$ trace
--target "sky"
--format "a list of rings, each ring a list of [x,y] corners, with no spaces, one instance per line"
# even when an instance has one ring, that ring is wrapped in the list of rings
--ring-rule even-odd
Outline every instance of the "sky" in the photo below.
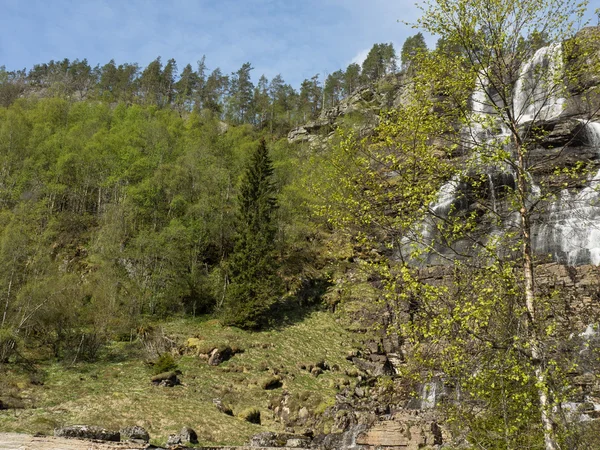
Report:
[[[252,75],[255,82],[263,73],[269,79],[280,73],[287,82],[298,88],[301,81],[319,73],[321,81],[332,71],[345,68],[352,62],[361,62],[375,43],[393,42],[398,54],[405,39],[418,31],[398,21],[414,21],[420,15],[412,0],[119,0],[0,0],[0,66],[5,65],[7,70],[30,69],[33,65],[54,60],[87,58],[90,65],[104,65],[112,59],[117,63],[138,63],[142,68],[159,56],[164,63],[172,57],[176,60],[180,72],[189,62],[194,67],[204,54],[209,72],[218,67],[226,74],[236,71],[247,61],[254,67]]]
[[[204,54],[209,72],[218,67],[226,74],[236,71],[247,61],[254,67],[252,74],[255,83],[263,73],[269,80],[279,73],[297,89],[303,80],[319,74],[321,80],[336,70],[345,68],[352,62],[361,63],[374,43],[393,43],[398,55],[406,38],[419,32],[404,23],[414,23],[420,14],[413,0],[123,0],[0,0],[0,64],[8,70],[29,69],[35,64],[64,59],[87,59],[91,66],[107,64],[113,58],[117,64],[138,63],[142,68],[160,56],[164,64],[170,58],[177,60],[179,72],[189,63],[195,68]],[[430,47],[435,46],[435,38],[425,35]],[[590,0],[593,7],[598,0]]]

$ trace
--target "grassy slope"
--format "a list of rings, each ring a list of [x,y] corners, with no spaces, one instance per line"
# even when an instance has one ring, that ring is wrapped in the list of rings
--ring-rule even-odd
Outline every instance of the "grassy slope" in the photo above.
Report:
[[[136,424],[146,427],[155,443],[164,443],[169,433],[177,432],[182,426],[190,426],[198,432],[201,443],[236,444],[246,442],[251,435],[266,430],[282,430],[282,425],[274,420],[273,413],[268,408],[270,398],[281,395],[283,389],[301,398],[314,410],[322,410],[333,402],[337,384],[346,378],[343,371],[351,365],[343,358],[355,344],[353,336],[342,328],[328,312],[313,312],[297,322],[279,329],[255,333],[221,327],[218,322],[186,319],[163,324],[166,334],[183,345],[189,337],[196,337],[208,343],[236,345],[246,351],[215,368],[191,352],[176,358],[184,385],[170,388],[152,386],[149,380],[152,371],[144,361],[139,344],[115,343],[103,361],[95,363],[78,363],[73,366],[55,363],[42,364],[38,367],[45,377],[43,386],[30,383],[30,375],[14,370],[3,372],[0,396],[12,393],[31,408],[0,411],[0,431],[38,432],[51,433],[55,426],[83,423],[115,428]],[[249,406],[261,409],[262,425],[254,425],[219,412],[211,402],[216,396],[232,407],[236,415]],[[340,366],[341,371],[327,371],[318,378],[299,368],[300,364],[314,364],[321,360]],[[283,388],[263,391],[259,383],[274,372],[279,372],[283,380]]]

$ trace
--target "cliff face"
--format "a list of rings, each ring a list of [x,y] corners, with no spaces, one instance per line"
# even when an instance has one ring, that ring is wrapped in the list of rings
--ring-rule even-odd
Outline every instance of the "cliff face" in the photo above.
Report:
[[[582,70],[580,78],[567,80],[562,97],[541,91],[544,101],[538,104],[525,98],[513,99],[524,115],[518,127],[528,128],[531,139],[526,156],[530,179],[530,202],[536,206],[532,216],[533,246],[537,256],[536,283],[541,292],[559,292],[561,311],[557,311],[566,330],[573,331],[561,350],[571,355],[578,368],[569,376],[576,393],[564,406],[576,415],[578,420],[587,421],[600,418],[600,384],[597,380],[600,370],[594,350],[600,347],[600,339],[596,326],[600,317],[600,114],[600,73]],[[385,399],[385,395],[370,389],[371,405],[366,404],[364,391],[341,393],[338,401],[357,411],[375,410],[386,401],[388,408],[402,410],[402,414],[395,416],[389,410],[373,418],[353,419],[339,425],[340,433],[354,433],[354,443],[369,448],[409,448],[413,445],[438,445],[444,434],[435,432],[437,425],[428,415],[441,396],[447,396],[443,381],[436,380],[420,387],[418,399]],[[453,154],[455,166],[465,168],[458,177],[441,186],[437,201],[429,206],[433,214],[443,218],[452,212],[456,214],[476,212],[482,243],[492,234],[505,232],[514,219],[506,192],[515,189],[515,173],[508,165],[477,162],[466,144]],[[337,107],[325,112],[318,120],[292,131],[289,136],[290,142],[307,143],[311,146],[325,145],[333,130],[353,114],[360,114],[370,119],[358,128],[365,135],[376,126],[378,111],[403,103],[405,80],[400,77],[393,79],[393,89],[382,94],[378,87],[363,88]],[[426,237],[434,248],[421,269],[422,280],[435,285],[450,283],[452,270],[447,261],[468,250],[469,243],[458,241],[452,249],[439,240],[433,227]],[[387,374],[385,367],[398,368],[402,363],[402,342],[390,343],[390,337],[382,333],[380,340],[369,344],[363,355],[355,355],[352,360],[357,367],[374,377]],[[544,70],[558,70],[555,63],[584,66],[600,59],[600,47],[583,49],[565,42],[560,58],[553,58],[559,46],[542,49],[523,65]],[[499,126],[475,135],[479,142],[504,140],[508,134]],[[386,329],[386,310],[373,314],[372,320],[381,322],[381,329]],[[411,443],[401,440],[407,435],[420,436],[425,440]],[[581,34],[600,35],[600,27],[584,29]],[[417,409],[419,418],[402,416],[410,408]],[[493,111],[475,108],[474,113],[490,117]],[[480,90],[473,93],[472,103],[483,94]],[[402,439],[389,440],[393,433]],[[529,76],[523,68],[523,77]]]

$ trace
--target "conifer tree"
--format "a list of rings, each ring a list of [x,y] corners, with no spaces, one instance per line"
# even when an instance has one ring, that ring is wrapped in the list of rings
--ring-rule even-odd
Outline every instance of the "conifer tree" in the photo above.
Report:
[[[275,245],[274,241],[276,232],[274,216],[277,206],[273,181],[273,167],[264,138],[251,158],[243,179],[238,197],[237,237],[233,253],[230,260],[230,282],[224,306],[224,323],[244,328],[258,328],[266,322],[265,314],[276,300],[280,289],[276,272]]]

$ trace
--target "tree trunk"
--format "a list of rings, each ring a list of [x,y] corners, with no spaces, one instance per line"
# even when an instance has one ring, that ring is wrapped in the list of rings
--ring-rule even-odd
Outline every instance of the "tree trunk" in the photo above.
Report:
[[[527,200],[529,191],[526,168],[522,145],[517,141],[518,170],[517,170],[521,225],[523,267],[525,298],[527,311],[526,338],[531,350],[531,355],[535,369],[534,371],[536,380],[545,445],[546,450],[560,450],[554,435],[553,423],[550,416],[551,408],[548,397],[548,380],[543,366],[544,354],[540,344],[537,327],[537,315],[535,297],[535,285],[533,255],[531,243],[531,228],[530,213]]]

